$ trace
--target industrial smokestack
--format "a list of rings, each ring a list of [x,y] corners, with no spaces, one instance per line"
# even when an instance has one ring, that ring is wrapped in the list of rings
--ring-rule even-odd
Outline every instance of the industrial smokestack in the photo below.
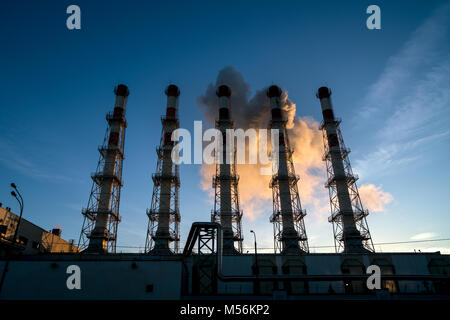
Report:
[[[277,86],[273,85],[266,91],[270,101],[272,119],[270,128],[278,130],[279,134],[279,147],[277,157],[279,162],[277,171],[273,176],[270,183],[273,195],[273,213],[270,220],[274,225],[274,240],[275,250],[285,254],[293,254],[307,252],[309,251],[307,240],[306,232],[303,219],[306,213],[301,207],[297,184],[299,179],[296,175],[292,158],[292,150],[290,149],[288,137],[286,129],[286,120],[282,118],[281,100],[282,90]]]
[[[157,150],[158,158],[157,172],[153,176],[154,187],[151,206],[147,213],[149,220],[146,242],[146,252],[163,255],[168,254],[177,253],[179,248],[179,228],[180,216],[178,204],[178,192],[180,184],[177,165],[173,163],[171,154],[175,143],[171,140],[172,132],[179,127],[179,123],[177,115],[178,103],[178,99],[180,92],[176,85],[170,84],[165,91],[167,97],[166,116],[162,118],[162,134],[160,146]]]
[[[124,154],[124,149],[125,130],[127,125],[125,115],[127,99],[129,92],[127,86],[120,84],[114,90],[116,96],[114,109],[113,113],[108,113],[106,117],[108,123],[107,138],[99,149],[101,156],[97,168],[97,172],[92,175],[93,185],[90,198],[88,202],[88,207],[82,212],[85,217],[78,246],[83,249],[87,246],[86,251],[98,253],[115,252],[117,235],[117,225],[120,220],[119,209],[120,190],[122,185],[122,169]]]
[[[345,147],[339,127],[340,121],[335,118],[331,101],[331,91],[326,87],[322,87],[318,89],[317,96],[320,100],[323,117],[322,129],[324,133],[325,154],[324,159],[327,165],[327,169],[328,179],[326,187],[330,189],[330,198],[332,211],[329,219],[333,224],[335,240],[336,250],[341,252],[341,247],[345,253],[358,253],[370,251],[374,251],[372,241],[366,221],[367,211],[363,209],[356,184],[357,176],[352,173],[348,155],[350,151]]]
[[[231,90],[228,86],[224,85],[222,85],[217,88],[216,94],[219,100],[218,102],[219,108],[219,120],[226,121],[226,120],[230,120],[230,102]]]
[[[177,114],[178,106],[178,98],[180,94],[180,92],[179,88],[175,85],[171,84],[166,88],[165,92],[167,97],[166,116],[169,117],[176,118]]]
[[[222,134],[223,139],[221,164],[216,164],[216,174],[213,180],[213,186],[215,189],[215,202],[212,217],[212,221],[220,222],[223,232],[223,253],[230,254],[242,253],[242,247],[241,224],[242,213],[239,207],[238,178],[236,173],[235,154],[235,149],[231,150],[227,150],[227,140],[226,129],[233,129],[233,123],[230,118],[230,102],[231,90],[227,85],[222,85],[217,88],[216,94],[218,98],[219,112],[219,119],[216,123],[216,127]],[[234,244],[235,240],[237,243],[237,250]]]

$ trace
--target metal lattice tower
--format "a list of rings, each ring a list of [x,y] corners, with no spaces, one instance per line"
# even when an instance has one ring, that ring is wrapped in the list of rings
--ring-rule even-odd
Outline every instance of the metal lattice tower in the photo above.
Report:
[[[87,252],[100,253],[116,253],[117,228],[121,218],[119,214],[120,192],[122,185],[122,170],[124,155],[124,149],[125,133],[127,125],[125,117],[127,98],[129,94],[129,90],[125,85],[121,84],[116,87],[114,91],[116,95],[115,105],[113,113],[108,113],[106,117],[108,125],[103,144],[99,149],[100,156],[97,167],[96,172],[91,175],[93,182],[87,207],[82,210],[84,218],[83,224],[78,244],[79,248]]]
[[[216,121],[216,127],[222,134],[222,159],[216,163],[216,173],[213,179],[212,185],[215,190],[214,207],[211,217],[211,221],[220,223],[223,231],[223,250],[224,254],[231,254],[242,253],[242,237],[241,226],[242,212],[239,205],[239,199],[238,186],[239,178],[236,172],[236,149],[234,143],[228,143],[229,147],[227,149],[227,138],[226,129],[233,129],[233,123],[230,117],[230,102],[231,90],[228,86],[222,85],[217,88],[216,93],[219,99],[219,120]]]
[[[329,220],[333,225],[334,239],[336,252],[354,253],[369,252],[374,252],[374,247],[367,223],[366,218],[369,213],[363,208],[356,183],[358,176],[353,174],[348,155],[351,151],[346,148],[339,127],[341,120],[334,117],[330,95],[331,91],[326,87],[321,87],[318,91],[317,96],[320,100],[324,120],[321,126],[323,134],[325,152],[323,159],[326,163],[327,175],[328,179],[325,186],[329,190],[331,213]]]
[[[275,252],[287,254],[305,253],[309,252],[309,249],[304,221],[306,215],[306,211],[302,209],[297,184],[299,178],[295,173],[292,157],[293,152],[290,147],[286,127],[286,122],[282,117],[282,112],[280,102],[282,91],[278,86],[272,86],[267,90],[267,95],[270,99],[272,117],[271,124],[271,129],[278,129],[279,137],[279,145],[278,150],[272,150],[272,159],[277,159],[279,164],[274,167],[276,169],[270,182],[273,198],[273,213],[270,218],[274,229],[274,244]]]
[[[179,127],[179,121],[177,116],[178,106],[178,99],[180,92],[177,86],[173,85],[169,85],[166,90],[167,100],[166,116],[161,118],[162,126],[161,142],[157,150],[158,161],[156,173],[151,176],[154,184],[151,206],[147,211],[147,215],[149,219],[145,248],[145,253],[158,254],[167,254],[178,253],[179,249],[179,224],[181,219],[179,210],[178,199],[178,195],[180,184],[178,169],[178,165],[172,162],[172,150],[175,144],[171,139],[173,131]]]

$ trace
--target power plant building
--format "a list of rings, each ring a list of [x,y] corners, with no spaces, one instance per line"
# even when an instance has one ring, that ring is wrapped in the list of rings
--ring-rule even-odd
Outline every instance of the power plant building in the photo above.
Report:
[[[181,249],[180,244],[179,226],[181,222],[178,194],[180,186],[179,168],[171,159],[174,142],[172,138],[173,131],[179,127],[178,110],[179,88],[171,83],[166,90],[167,102],[165,116],[161,118],[162,128],[161,141],[157,149],[157,169],[153,176],[153,190],[150,207],[147,211],[148,222],[145,253],[115,253],[120,215],[120,189],[122,185],[122,167],[125,154],[124,145],[126,122],[125,113],[129,89],[121,84],[114,89],[116,97],[113,112],[107,115],[108,127],[103,145],[99,147],[100,157],[96,171],[92,176],[93,183],[87,208],[82,211],[84,220],[78,248],[62,252],[57,249],[38,254],[28,251],[0,260],[0,271],[10,264],[0,291],[0,300],[90,300],[124,299],[137,300],[218,299],[258,298],[263,299],[348,299],[356,296],[360,299],[406,299],[412,295],[421,299],[450,299],[450,255],[439,253],[375,252],[366,219],[368,212],[363,208],[348,157],[349,151],[345,146],[339,127],[340,120],[335,118],[328,87],[320,87],[317,93],[323,116],[322,130],[325,148],[324,160],[328,176],[326,183],[330,195],[331,215],[329,220],[333,225],[333,233],[336,249],[334,253],[311,253],[308,245],[306,212],[302,208],[297,184],[301,178],[296,175],[285,121],[280,105],[282,90],[276,86],[268,87],[267,98],[271,108],[270,121],[267,125],[279,131],[279,148],[274,152],[280,163],[271,178],[273,210],[270,220],[274,225],[274,239],[275,249],[273,253],[242,253],[241,217],[238,186],[239,178],[234,162],[225,161],[235,157],[235,149],[226,150],[226,129],[232,128],[233,88],[222,84],[216,90],[218,110],[216,127],[222,133],[224,150],[221,163],[216,163],[216,171],[212,178],[215,195],[214,207],[210,220],[206,212],[197,214],[199,222],[193,223]],[[81,290],[69,290],[66,285],[68,267],[76,265],[81,271]],[[371,290],[366,285],[368,267],[374,265],[380,268],[382,282],[381,289]],[[5,209],[0,208],[0,220],[5,221]]]
[[[26,255],[46,253],[74,253],[78,252],[78,249],[74,243],[74,240],[67,241],[61,238],[62,233],[62,229],[58,227],[53,228],[52,230],[48,231],[23,218],[22,218],[19,226],[17,232],[16,244],[11,243],[19,221],[19,216],[13,213],[9,207],[4,208],[0,202],[0,256],[4,256],[8,249],[13,248],[22,254]]]

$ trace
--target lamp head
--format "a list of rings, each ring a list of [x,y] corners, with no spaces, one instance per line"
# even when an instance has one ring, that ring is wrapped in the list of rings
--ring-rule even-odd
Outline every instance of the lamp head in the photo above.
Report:
[[[15,184],[16,183],[12,183],[10,184],[12,188],[16,189],[17,188]]]
[[[13,191],[11,191],[11,195],[14,197],[16,197],[16,193]]]

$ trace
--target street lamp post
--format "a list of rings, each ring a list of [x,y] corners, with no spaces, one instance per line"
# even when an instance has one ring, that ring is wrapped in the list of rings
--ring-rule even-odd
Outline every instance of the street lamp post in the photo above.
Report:
[[[252,230],[250,230],[251,234],[252,232],[254,236],[254,243],[255,261],[255,274],[257,278],[259,274],[258,261],[257,252],[257,248],[256,233]],[[256,278],[255,283],[255,293],[258,294],[259,294],[259,282]]]
[[[255,260],[255,265],[257,268],[257,248],[256,233],[252,230],[250,230],[251,234],[252,232],[254,236],[254,244]]]
[[[20,213],[18,222],[14,233],[13,240],[13,246],[15,246],[19,228],[21,221],[23,210],[24,202],[22,197],[17,187],[14,183],[11,183],[11,187],[15,190],[11,191],[11,195],[16,198],[16,199],[19,203],[20,207]],[[6,254],[6,260],[5,264],[0,281],[0,293],[1,293],[10,262],[12,253],[10,255],[7,251]]]
[[[22,197],[17,187],[14,183],[11,183],[11,187],[16,191],[11,191],[11,195],[16,198],[16,199],[19,203],[20,207],[20,213],[18,221],[14,234],[13,239],[13,243],[16,244],[17,237],[19,228],[21,222],[23,211],[24,202]]]

